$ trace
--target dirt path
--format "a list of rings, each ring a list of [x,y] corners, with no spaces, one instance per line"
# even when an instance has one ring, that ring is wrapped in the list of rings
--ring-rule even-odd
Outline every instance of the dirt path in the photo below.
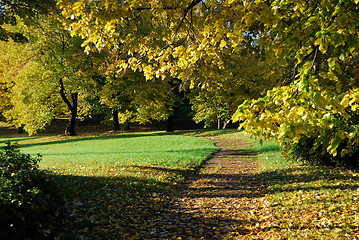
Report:
[[[152,226],[148,227],[146,232],[141,233],[141,239],[256,239],[264,227],[269,215],[266,209],[265,190],[264,184],[261,180],[256,170],[255,153],[246,152],[240,149],[247,144],[238,140],[229,140],[217,138],[211,138],[221,150],[212,157],[200,171],[198,174],[194,174],[181,188],[168,209],[158,212],[156,217],[150,220]]]

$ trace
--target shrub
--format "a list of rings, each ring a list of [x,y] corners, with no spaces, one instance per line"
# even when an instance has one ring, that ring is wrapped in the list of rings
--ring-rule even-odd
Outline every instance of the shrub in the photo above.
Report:
[[[45,171],[38,170],[38,166],[41,156],[31,157],[30,155],[21,153],[17,146],[7,142],[0,152],[0,225],[0,236],[4,239],[48,239],[52,237],[57,222],[61,222],[60,218],[62,211],[61,209],[63,205],[61,200],[56,193],[56,190]]]
[[[293,142],[287,143],[284,147],[284,152],[286,156],[290,158],[295,160],[312,164],[316,165],[337,166],[341,166],[359,168],[359,146],[352,146],[350,154],[342,156],[339,154],[334,156],[326,151],[326,144],[321,145],[315,144],[315,138],[310,138],[302,136],[298,142],[298,143]],[[338,152],[341,152],[348,144],[343,141],[338,147]]]

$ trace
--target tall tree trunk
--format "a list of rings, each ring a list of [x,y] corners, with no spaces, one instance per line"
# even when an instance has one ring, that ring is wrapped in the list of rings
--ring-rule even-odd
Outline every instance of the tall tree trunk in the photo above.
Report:
[[[78,93],[72,93],[71,95],[72,105],[71,103],[72,107],[70,108],[70,112],[68,122],[66,127],[65,134],[67,136],[74,136],[76,135],[75,126],[77,115],[77,108],[78,104],[77,99],[78,101]]]
[[[172,116],[169,116],[167,120],[167,125],[166,132],[172,132],[174,131],[174,127],[173,120]]]
[[[112,116],[113,130],[116,131],[120,130],[121,129],[120,126],[118,116],[118,110],[114,108],[112,110]]]
[[[78,93],[72,93],[70,94],[71,98],[71,103],[70,101],[67,97],[65,93],[65,89],[64,86],[63,81],[61,78],[59,82],[60,84],[60,94],[62,99],[68,107],[69,111],[70,112],[68,121],[65,132],[64,134],[67,136],[72,136],[76,135],[75,126],[77,116],[78,104]]]

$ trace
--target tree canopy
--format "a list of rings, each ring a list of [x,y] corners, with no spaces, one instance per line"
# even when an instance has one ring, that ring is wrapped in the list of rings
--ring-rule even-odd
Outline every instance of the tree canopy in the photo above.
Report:
[[[304,137],[315,138],[314,149],[328,152],[335,156],[339,151],[342,155],[350,154],[358,143],[357,113],[358,107],[358,50],[359,8],[357,0],[341,0],[331,1],[319,0],[307,1],[301,0],[291,1],[283,0],[265,1],[261,0],[249,1],[230,0],[224,1],[136,1],[132,0],[118,1],[83,1],[75,2],[64,0],[58,2],[62,12],[68,19],[64,24],[73,33],[86,39],[84,43],[87,51],[106,48],[115,48],[127,53],[129,57],[119,62],[119,67],[142,71],[147,79],[171,77],[176,77],[184,81],[202,81],[193,74],[201,64],[224,69],[224,58],[246,50],[253,51],[249,47],[258,46],[260,53],[276,67],[276,80],[275,87],[267,92],[266,96],[255,100],[248,100],[240,106],[233,119],[241,122],[246,131],[269,138],[273,137],[284,143],[288,141],[297,142]]]
[[[55,8],[56,4],[56,0],[0,0],[0,41],[7,41],[10,39],[20,42],[24,42],[27,40],[24,36],[20,29],[14,29],[10,31],[2,26],[4,25],[9,25],[16,26],[19,18],[27,25],[34,24],[37,15],[41,14],[45,14]]]
[[[109,52],[117,54],[110,74],[116,76],[128,76],[143,75],[145,79],[139,81],[140,85],[146,86],[147,81],[161,83],[157,81],[169,82],[173,79],[180,79],[182,87],[192,89],[194,96],[197,90],[202,94],[193,97],[193,101],[208,103],[206,99],[223,102],[224,96],[229,95],[226,101],[239,106],[231,120],[240,122],[242,127],[248,132],[258,136],[277,139],[284,144],[309,141],[313,143],[312,150],[342,156],[349,155],[356,151],[359,143],[358,120],[359,98],[359,58],[358,54],[359,36],[359,0],[315,0],[311,1],[299,0],[292,1],[284,0],[228,0],[222,1],[180,0],[176,1],[162,0],[139,1],[135,0],[110,0],[106,1],[92,0],[75,1],[69,0],[60,0],[55,2],[65,18],[61,18],[64,29],[80,39],[85,52]],[[12,5],[13,1],[2,1],[2,23],[14,23],[16,14],[24,19],[30,19],[44,8],[39,6],[40,1],[24,1],[27,5]],[[130,84],[134,88],[133,82],[116,77],[104,84],[101,92],[106,93],[106,87],[127,88],[123,84]],[[107,90],[108,95],[101,96],[102,100],[113,105],[113,93]],[[140,92],[145,98],[150,92]],[[167,107],[167,103],[156,107]],[[130,96],[127,91],[125,98]],[[234,110],[227,114],[232,115]]]

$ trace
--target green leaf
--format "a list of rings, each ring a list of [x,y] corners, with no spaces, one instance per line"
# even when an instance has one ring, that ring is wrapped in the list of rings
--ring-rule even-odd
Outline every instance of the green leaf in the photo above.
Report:
[[[340,60],[344,61],[346,57],[346,54],[345,53],[341,53],[339,57]]]

